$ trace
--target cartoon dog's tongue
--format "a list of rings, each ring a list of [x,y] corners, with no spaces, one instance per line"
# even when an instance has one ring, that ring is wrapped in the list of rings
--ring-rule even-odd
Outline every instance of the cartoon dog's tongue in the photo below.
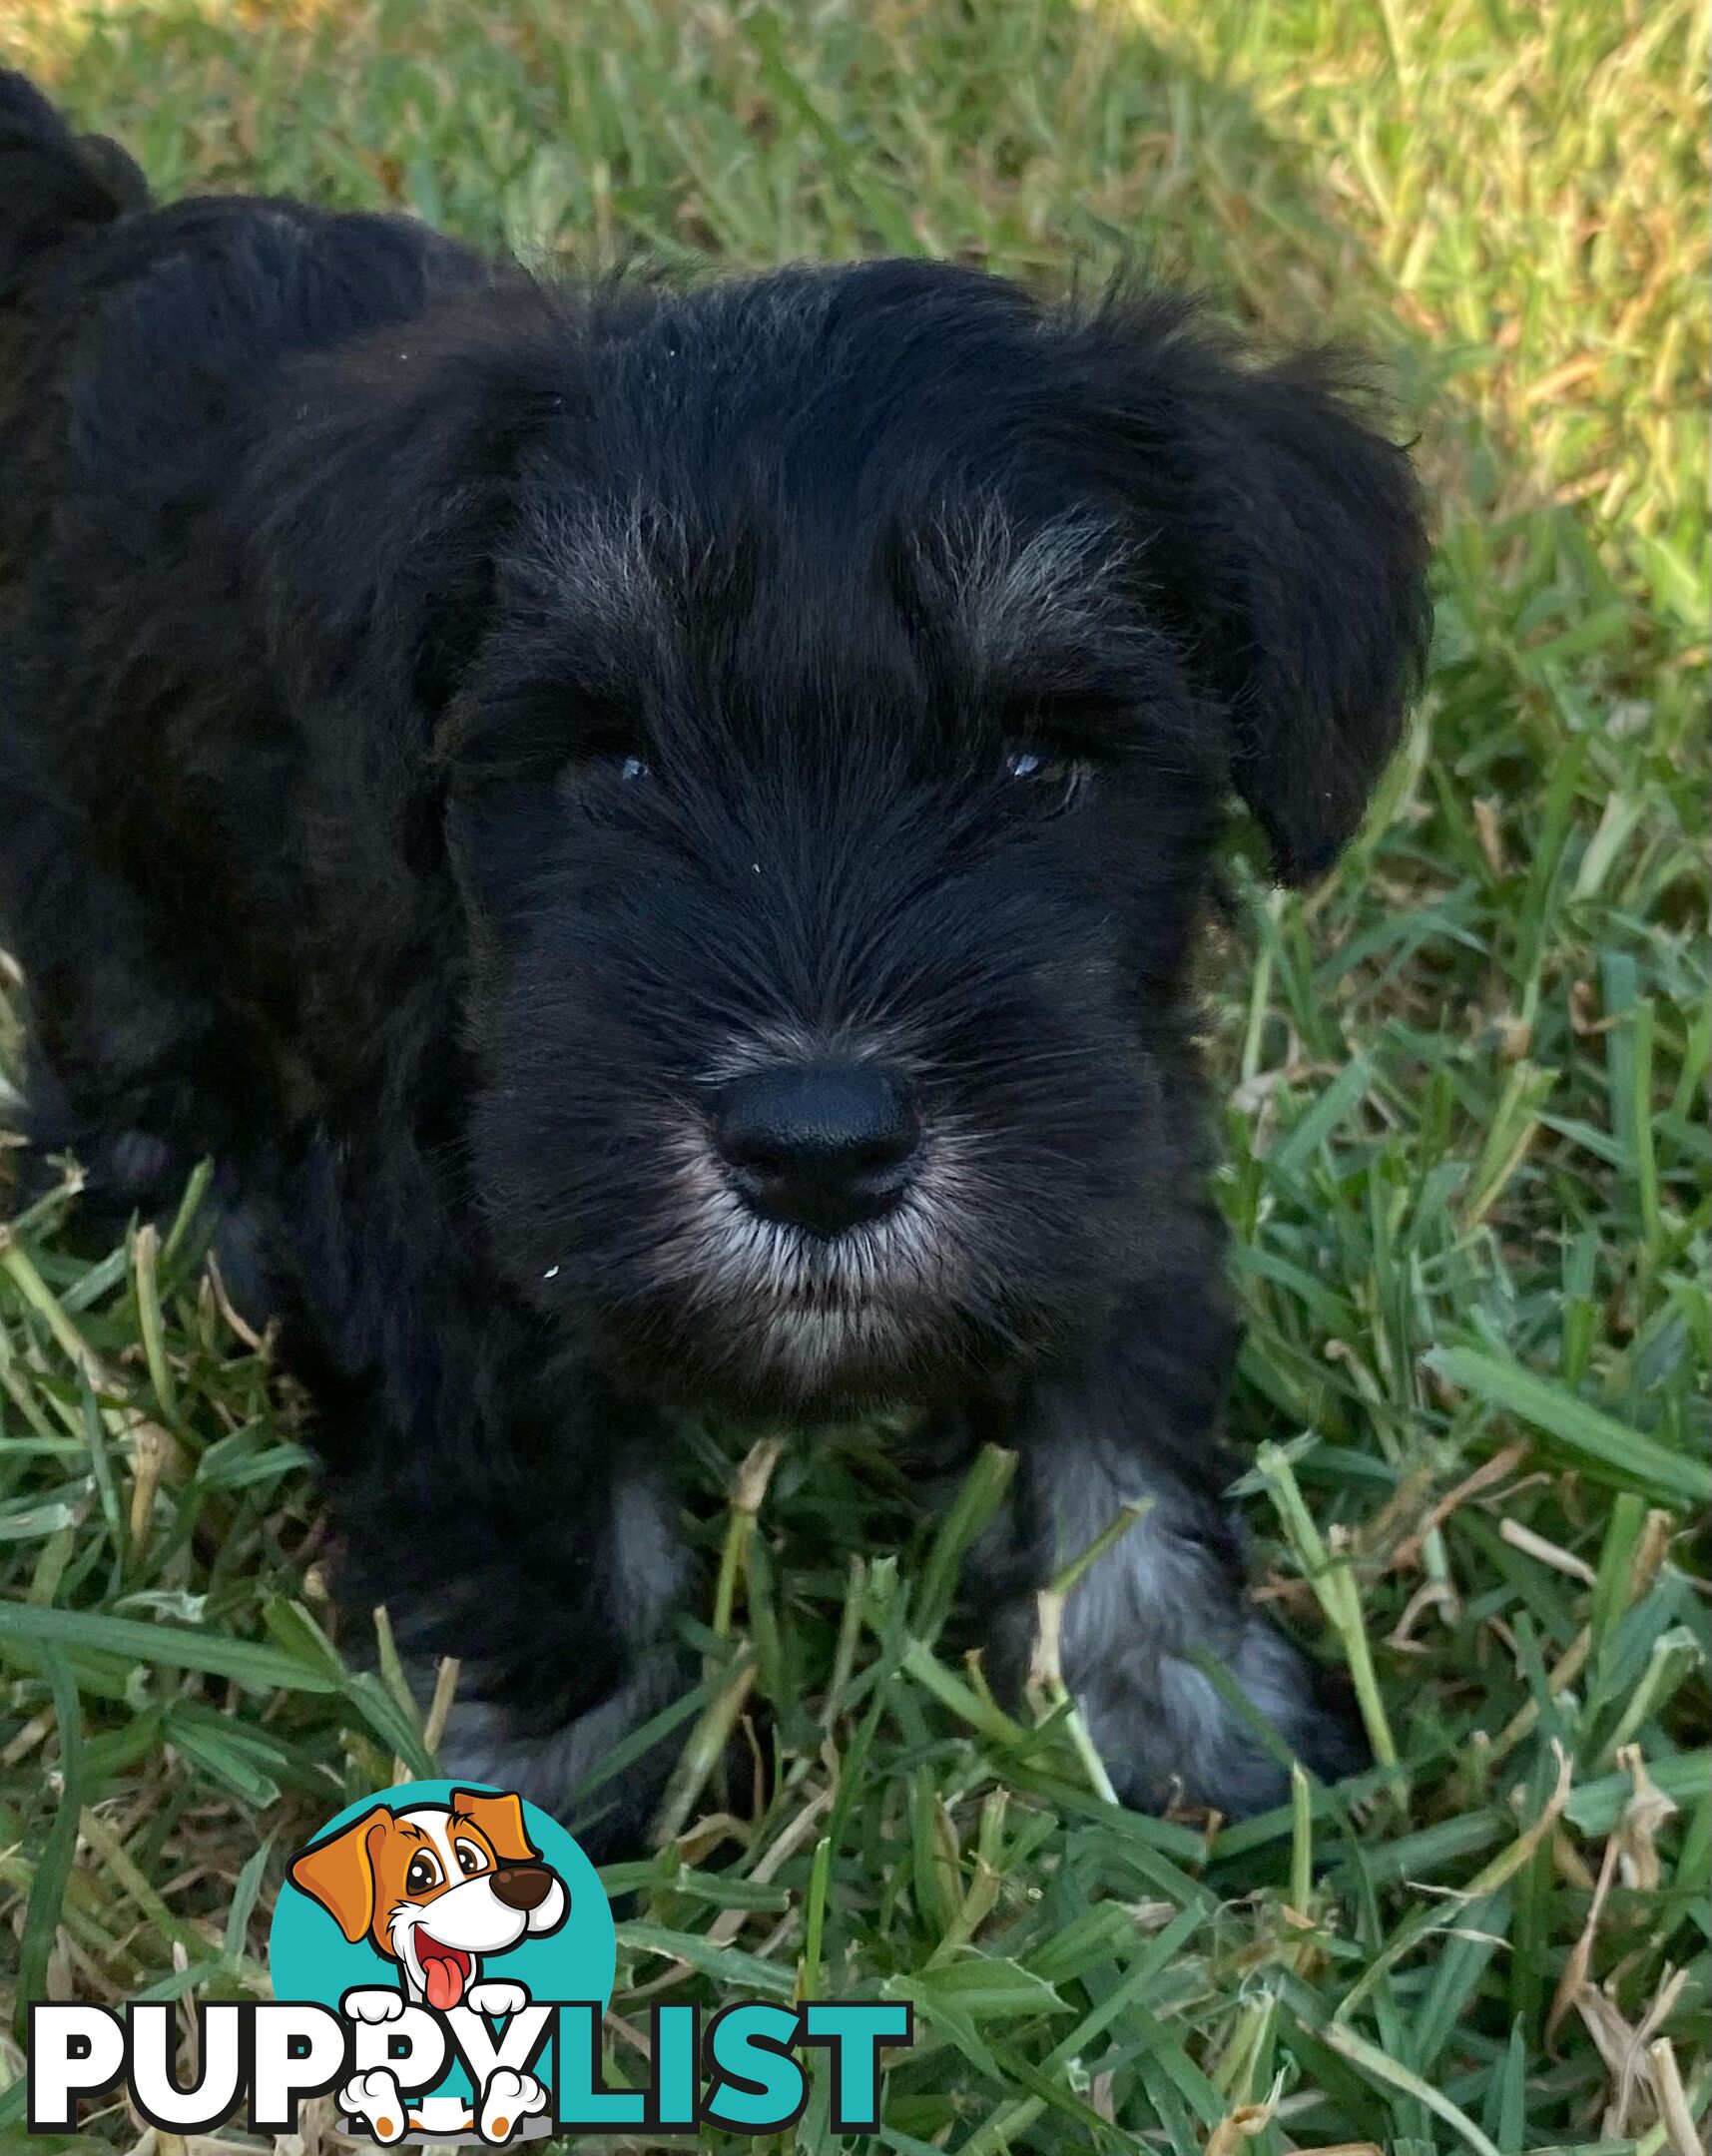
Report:
[[[456,2006],[462,1997],[470,1965],[470,1957],[461,1949],[444,1945],[419,1930],[414,1941],[421,1966],[427,2003],[437,2010],[446,2011]]]

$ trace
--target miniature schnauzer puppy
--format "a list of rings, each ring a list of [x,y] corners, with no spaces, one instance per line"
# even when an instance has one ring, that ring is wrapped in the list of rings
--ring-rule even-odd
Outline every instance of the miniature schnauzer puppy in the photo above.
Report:
[[[1312,1662],[1247,1601],[1219,1426],[1237,1337],[1222,1282],[1191,974],[1230,793],[1259,819],[1283,881],[1314,877],[1348,840],[1394,744],[1424,656],[1426,540],[1412,472],[1324,355],[1254,362],[1172,295],[1057,306],[971,269],[914,260],[797,269],[694,290],[543,282],[403,221],[238,197],[155,206],[123,151],[78,136],[16,75],[0,88],[0,910],[29,987],[35,1140],[74,1150],[109,1205],[163,1208],[200,1157],[216,1162],[224,1256],[310,1386],[349,1604],[385,1603],[408,1655],[462,1660],[446,1767],[566,1812],[591,1769],[681,1691],[674,1429],[685,1410],[808,1421],[909,1405],[947,1442],[1015,1448],[1010,1512],[979,1549],[972,1588],[997,1686],[1027,1673],[1040,1586],[1138,1498],[1152,1507],[1087,1573],[1063,1612],[1061,1668],[1123,1800],[1247,1813],[1281,1798],[1285,1752],[1330,1776],[1354,1758],[1343,1713]],[[658,1793],[658,1751],[604,1792],[596,1847],[633,1845]]]

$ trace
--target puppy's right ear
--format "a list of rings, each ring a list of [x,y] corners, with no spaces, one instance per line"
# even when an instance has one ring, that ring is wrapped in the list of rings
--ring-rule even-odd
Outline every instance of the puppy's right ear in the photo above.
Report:
[[[515,501],[519,462],[530,439],[567,402],[568,337],[550,297],[525,279],[494,278],[422,317],[372,331],[354,345],[296,361],[280,404],[284,421],[264,445],[245,489],[244,542],[272,662],[295,687],[305,710],[359,700],[367,733],[379,713],[404,734],[396,749],[419,748],[478,645],[491,613],[494,562]]]
[[[287,1876],[293,1886],[319,1902],[334,1917],[347,1941],[354,1943],[369,1933],[375,1906],[374,1847],[391,1816],[384,1808],[375,1808],[341,1832],[300,1852],[289,1866]]]

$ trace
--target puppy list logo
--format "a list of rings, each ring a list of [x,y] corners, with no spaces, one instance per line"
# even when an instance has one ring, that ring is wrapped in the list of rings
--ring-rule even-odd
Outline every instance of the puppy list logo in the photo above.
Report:
[[[164,2133],[207,2133],[245,2108],[252,2131],[293,2132],[301,2100],[332,2091],[347,2131],[386,2145],[470,2141],[496,2148],[553,2133],[692,2129],[702,2124],[761,2133],[792,2126],[807,2106],[808,2076],[794,2048],[821,2045],[832,2052],[834,2131],[871,2131],[878,2122],[879,2052],[912,2037],[908,2005],[827,2000],[800,2007],[745,2000],[703,2018],[696,2005],[656,2004],[652,2010],[650,2087],[607,2089],[601,2075],[601,2025],[614,1983],[616,1940],[611,1910],[595,1870],[564,1828],[513,1793],[422,1781],[348,1808],[290,1862],[269,1938],[276,2002],[200,2005],[197,2083],[185,2089],[175,2077],[176,2010],[168,2003],[32,2005],[26,2042],[30,2131],[72,2132],[77,2102],[126,2082],[138,2113]]]
[[[594,1870],[567,1832],[516,1795],[419,1783],[390,1793],[387,1803],[353,1807],[293,1859],[276,1912],[269,1949],[277,1993],[334,2005],[353,2033],[352,2071],[336,2091],[341,2113],[379,2143],[474,2135],[493,2146],[550,2130],[551,2019],[557,2002],[606,2003],[614,1983],[615,1939],[610,1909]]]

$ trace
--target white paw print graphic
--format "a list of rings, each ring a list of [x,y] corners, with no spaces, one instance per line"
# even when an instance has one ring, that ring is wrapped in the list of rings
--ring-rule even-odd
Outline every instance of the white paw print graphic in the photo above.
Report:
[[[385,2068],[373,2068],[355,2075],[338,2091],[337,2102],[342,2112],[363,2122],[378,2143],[388,2145],[399,2140],[407,2129],[405,2105],[395,2075]]]
[[[548,2103],[547,2091],[534,2076],[504,2066],[494,2070],[483,2091],[477,2126],[482,2139],[492,2145],[502,2144],[512,2135],[525,2117],[546,2111]]]
[[[487,2017],[507,2017],[520,2011],[528,2004],[530,1995],[526,1987],[517,1982],[497,1979],[487,1979],[474,1984],[467,1990],[464,2004]]]
[[[376,1987],[351,1989],[342,1996],[341,2009],[346,2016],[367,2024],[376,2025],[402,2017],[405,2004],[402,1994],[396,1990]]]

